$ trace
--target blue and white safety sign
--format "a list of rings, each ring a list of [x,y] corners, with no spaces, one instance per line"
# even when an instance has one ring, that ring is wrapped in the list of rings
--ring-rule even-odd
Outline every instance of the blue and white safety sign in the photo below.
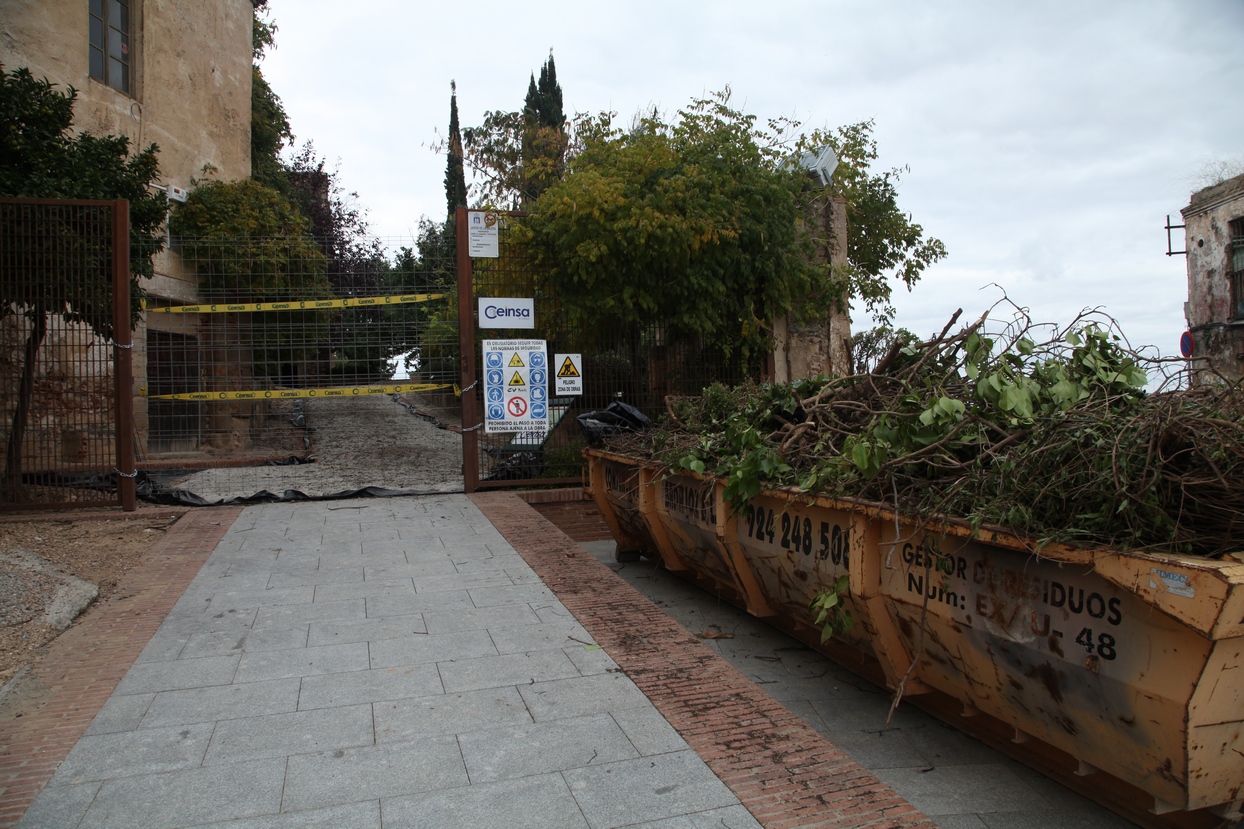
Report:
[[[547,345],[545,340],[483,340],[483,357],[485,381],[484,394],[489,404],[486,409],[485,428],[486,433],[527,432],[548,432],[547,396]]]

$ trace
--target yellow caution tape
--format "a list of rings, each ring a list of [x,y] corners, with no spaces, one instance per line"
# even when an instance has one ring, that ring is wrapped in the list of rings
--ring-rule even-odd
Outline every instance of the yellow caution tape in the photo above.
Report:
[[[444,298],[447,294],[406,294],[385,296],[332,299],[250,303],[186,305],[180,306],[146,308],[144,302],[144,309],[150,313],[206,314],[215,313],[250,313],[257,312],[366,307],[422,303]]]
[[[164,395],[151,395],[148,399],[159,400],[189,400],[194,401],[247,400],[334,397],[351,397],[384,394],[395,394],[430,391],[455,388],[447,384],[391,384],[374,386],[313,388],[303,389],[281,389],[185,393]]]

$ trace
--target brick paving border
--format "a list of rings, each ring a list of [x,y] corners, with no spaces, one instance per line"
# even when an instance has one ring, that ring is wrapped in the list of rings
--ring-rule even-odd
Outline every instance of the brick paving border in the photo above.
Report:
[[[652,604],[646,598],[512,493],[482,493],[469,496],[548,586],[766,829],[936,829],[929,819]]]
[[[174,524],[127,573],[110,600],[91,607],[79,620],[50,644],[43,658],[16,683],[0,706],[0,829],[16,824],[89,725],[234,521],[243,507],[201,508],[187,514]],[[118,520],[135,515],[130,513],[115,516]],[[64,516],[49,515],[51,521]]]
[[[598,507],[581,486],[555,489],[518,491],[514,493],[576,542],[588,542],[612,540],[612,535]]]

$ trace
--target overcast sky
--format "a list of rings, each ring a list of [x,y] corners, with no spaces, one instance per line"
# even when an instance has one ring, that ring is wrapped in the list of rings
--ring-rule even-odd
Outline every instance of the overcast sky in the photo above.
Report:
[[[1130,340],[1177,354],[1187,288],[1184,257],[1166,257],[1165,217],[1186,205],[1198,170],[1214,160],[1244,159],[1244,0],[977,2],[641,2],[412,3],[407,0],[269,0],[279,33],[263,70],[288,110],[298,143],[310,138],[367,210],[374,233],[386,237],[414,234],[421,216],[444,218],[444,158],[429,149],[447,129],[450,79],[457,80],[462,125],[478,125],[485,110],[521,108],[529,79],[553,49],[567,112],[613,110],[625,118],[654,103],[671,113],[695,97],[730,85],[736,105],[760,117],[793,116],[816,128],[875,119],[882,166],[911,166],[900,187],[899,205],[950,251],[910,293],[898,292],[898,322],[922,334],[938,330],[957,306],[973,317],[999,297],[996,282],[1040,321],[1067,322],[1083,307],[1102,306],[1120,321]]]

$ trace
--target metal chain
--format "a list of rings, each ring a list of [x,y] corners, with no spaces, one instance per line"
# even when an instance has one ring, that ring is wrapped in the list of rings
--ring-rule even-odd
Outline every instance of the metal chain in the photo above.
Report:
[[[129,344],[121,344],[114,341],[113,344],[114,347],[124,349],[130,349],[134,348],[134,343],[132,342]]]
[[[469,391],[477,386],[479,382],[478,378],[466,387],[460,390],[459,394]]]
[[[122,472],[118,467],[114,467],[114,471],[120,476],[126,478],[136,478],[139,472],[136,470],[132,473],[126,473]]]
[[[483,427],[485,424],[482,422],[474,426],[463,428],[461,432],[469,432],[477,430]]]

